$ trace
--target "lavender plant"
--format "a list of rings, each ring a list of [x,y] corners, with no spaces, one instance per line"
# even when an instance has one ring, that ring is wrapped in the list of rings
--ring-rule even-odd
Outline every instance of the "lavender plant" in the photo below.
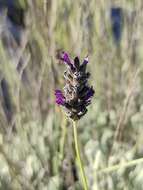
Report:
[[[90,73],[85,71],[87,70],[86,69],[88,61],[88,57],[87,57],[84,59],[82,64],[80,64],[80,61],[78,57],[75,57],[72,61],[67,53],[63,53],[60,58],[66,64],[67,68],[67,69],[64,73],[65,82],[66,82],[64,89],[64,95],[61,90],[57,90],[55,91],[56,99],[56,103],[59,105],[63,106],[65,109],[66,115],[73,120],[78,120],[87,113],[87,106],[91,104],[91,98],[93,97],[94,93],[93,87],[90,87],[88,83],[88,78],[90,77]]]
[[[66,64],[67,68],[65,72],[64,73],[65,82],[64,93],[60,90],[59,89],[55,91],[56,101],[56,103],[64,108],[66,114],[73,122],[73,128],[75,147],[76,153],[79,164],[79,168],[80,167],[83,184],[84,189],[87,190],[88,188],[86,177],[83,166],[80,154],[80,150],[78,142],[77,128],[76,121],[82,118],[87,112],[87,106],[91,105],[91,100],[94,94],[94,90],[92,86],[89,86],[88,82],[89,76],[90,78],[90,73],[86,71],[86,69],[88,62],[88,57],[86,57],[83,61],[81,65],[78,57],[75,57],[74,60],[70,59],[68,53],[64,52],[59,56],[59,59],[63,61]]]

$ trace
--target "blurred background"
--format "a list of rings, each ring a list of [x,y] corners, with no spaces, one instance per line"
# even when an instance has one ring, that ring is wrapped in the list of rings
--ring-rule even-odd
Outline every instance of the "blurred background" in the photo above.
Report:
[[[142,71],[143,63],[143,0],[119,0],[115,1],[111,0],[75,0],[71,1],[61,0],[0,0],[0,190],[82,190],[80,179],[80,174],[75,159],[75,155],[73,143],[72,125],[60,108],[55,103],[54,90],[58,88],[62,89],[64,85],[63,74],[65,68],[63,63],[59,62],[56,58],[57,53],[64,50],[70,53],[71,57],[80,56],[81,62],[88,53],[89,57],[88,69],[91,73],[91,78],[90,82],[93,86],[95,90],[95,95],[86,115],[78,122],[78,130],[80,143],[85,170],[89,185],[89,189],[94,190],[143,190],[143,163],[136,164],[127,168],[120,165],[143,157],[143,69]],[[106,170],[106,168],[114,166],[116,163],[120,166],[115,170]]]

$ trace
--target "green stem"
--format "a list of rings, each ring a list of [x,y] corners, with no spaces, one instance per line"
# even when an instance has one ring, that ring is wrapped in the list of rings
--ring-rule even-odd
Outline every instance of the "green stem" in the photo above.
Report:
[[[88,188],[86,176],[85,174],[83,165],[80,154],[80,150],[78,142],[77,127],[76,123],[77,122],[73,121],[73,126],[74,138],[75,148],[77,159],[80,169],[82,179],[84,190],[88,190]]]
[[[122,164],[113,165],[113,166],[102,169],[98,171],[97,169],[98,174],[99,173],[106,173],[113,172],[119,169],[124,168],[128,168],[134,166],[138,164],[143,163],[143,158],[138,159],[134,160],[133,160],[129,162]]]

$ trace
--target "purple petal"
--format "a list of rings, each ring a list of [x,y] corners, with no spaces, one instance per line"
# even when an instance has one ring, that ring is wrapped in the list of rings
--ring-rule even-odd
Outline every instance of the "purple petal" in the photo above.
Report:
[[[64,52],[63,52],[60,58],[60,59],[66,63],[66,64],[70,66],[71,69],[74,69],[74,64],[72,60],[70,58],[68,53]]]
[[[64,52],[63,55],[63,59],[65,62],[70,64],[71,63],[68,53]]]
[[[56,103],[59,105],[64,105],[64,101],[62,100],[56,100]]]
[[[62,91],[57,89],[56,91],[55,89],[55,95],[58,94],[62,94]]]
[[[59,105],[64,105],[65,103],[65,98],[62,92],[60,91],[62,90],[55,90],[56,103]]]
[[[94,94],[94,91],[92,87],[91,87],[86,95],[85,99],[87,100],[85,101],[89,101]]]
[[[83,63],[84,64],[88,64],[88,56],[84,58]]]

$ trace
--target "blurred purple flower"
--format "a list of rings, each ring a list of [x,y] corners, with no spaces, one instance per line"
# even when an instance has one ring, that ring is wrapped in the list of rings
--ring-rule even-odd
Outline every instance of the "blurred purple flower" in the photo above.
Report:
[[[116,45],[117,43],[118,45],[121,40],[122,33],[123,23],[123,11],[121,7],[112,7],[110,11],[111,23],[112,27],[112,31],[113,37],[115,41]]]

